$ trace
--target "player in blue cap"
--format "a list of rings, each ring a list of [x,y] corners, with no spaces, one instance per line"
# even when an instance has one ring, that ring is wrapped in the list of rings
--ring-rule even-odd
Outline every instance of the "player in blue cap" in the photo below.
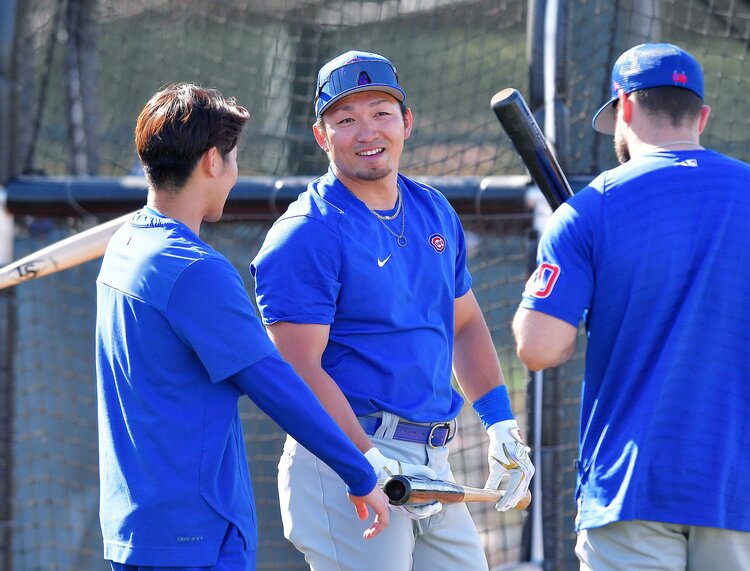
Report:
[[[534,470],[512,413],[496,350],[472,290],[463,231],[456,212],[437,190],[398,173],[399,160],[412,128],[412,114],[392,63],[381,55],[351,50],[321,67],[316,87],[314,136],[331,163],[327,173],[313,182],[272,228],[252,265],[258,305],[270,336],[383,479],[394,473],[452,480],[447,444],[456,434],[456,419],[464,400],[451,385],[451,367],[465,396],[472,402],[490,435],[488,487],[497,488],[505,477],[509,490],[496,507],[502,512],[516,505],[526,492]],[[353,519],[338,496],[343,494],[343,481],[290,436],[280,463],[279,486],[284,531],[315,571],[424,571],[487,570],[487,562],[478,534],[465,504],[432,504],[396,508],[388,528],[373,542],[356,541]]]
[[[534,371],[566,362],[575,349],[579,322],[584,321],[588,337],[582,395],[578,482],[577,553],[583,570],[618,571],[641,569],[672,571],[716,569],[738,571],[750,569],[750,390],[750,234],[746,231],[750,203],[750,166],[702,147],[699,139],[711,111],[704,103],[703,69],[691,55],[672,44],[643,44],[626,51],[613,66],[611,97],[594,116],[593,129],[614,136],[615,151],[622,165],[603,173],[559,208],[547,223],[538,250],[538,268],[528,283],[513,324],[519,357]]]
[[[378,514],[375,524],[352,523],[354,535],[373,537],[387,525],[391,512],[371,465],[349,440],[269,340],[234,266],[199,237],[202,221],[219,221],[229,192],[237,180],[237,143],[249,116],[247,110],[213,90],[186,83],[167,86],[149,100],[138,117],[135,144],[149,184],[147,204],[112,236],[97,279],[96,345],[100,471],[100,515],[105,557],[114,571],[204,570],[223,571],[254,571],[257,546],[257,522],[237,401],[246,394],[287,432],[299,438],[346,480],[360,518],[367,518],[367,505]]]

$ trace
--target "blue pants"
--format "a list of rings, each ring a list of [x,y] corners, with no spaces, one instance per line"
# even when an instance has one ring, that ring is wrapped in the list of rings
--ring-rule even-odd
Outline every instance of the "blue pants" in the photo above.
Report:
[[[249,551],[244,549],[244,542],[237,529],[230,525],[227,535],[221,547],[216,565],[212,566],[195,566],[185,567],[132,565],[113,562],[109,562],[113,571],[256,571],[256,554],[255,550]]]

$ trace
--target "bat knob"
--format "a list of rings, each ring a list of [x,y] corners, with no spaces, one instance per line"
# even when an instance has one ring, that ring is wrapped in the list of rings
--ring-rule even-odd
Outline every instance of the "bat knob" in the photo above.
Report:
[[[385,481],[382,488],[384,492],[389,499],[389,504],[398,506],[406,504],[411,493],[411,484],[408,478],[401,475],[397,475],[389,478]]]
[[[530,505],[532,497],[530,492],[527,490],[524,496],[519,501],[516,505],[514,509],[519,510],[524,510]]]

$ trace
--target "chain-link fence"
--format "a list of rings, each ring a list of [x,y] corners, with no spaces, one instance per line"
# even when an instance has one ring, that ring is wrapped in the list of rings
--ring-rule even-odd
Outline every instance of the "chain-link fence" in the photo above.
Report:
[[[311,134],[312,102],[316,70],[324,60],[349,49],[376,51],[394,60],[416,121],[401,164],[404,173],[418,177],[479,177],[524,174],[524,168],[489,110],[490,97],[507,86],[522,91],[542,125],[546,113],[555,113],[555,147],[565,172],[585,178],[615,164],[611,140],[590,130],[591,114],[608,96],[611,65],[622,51],[645,40],[680,43],[704,65],[707,101],[714,109],[701,141],[707,146],[748,161],[747,47],[750,40],[749,0],[528,0],[222,0],[26,0],[0,3],[0,146],[0,184],[12,183],[21,174],[43,174],[53,188],[39,212],[28,202],[16,211],[15,259],[92,224],[90,205],[101,202],[94,215],[115,215],[131,197],[121,200],[119,179],[138,172],[132,142],[134,121],[145,100],[160,86],[173,81],[193,81],[236,97],[253,114],[240,153],[240,173],[267,185],[280,178],[318,175],[326,163]],[[92,347],[95,261],[59,274],[0,291],[0,569],[101,569],[101,550],[96,509],[97,480]],[[538,438],[542,461],[539,529],[531,530],[530,517],[472,508],[493,566],[529,559],[532,542],[541,539],[545,569],[574,569],[573,496],[581,359],[545,375],[540,394],[515,358],[509,327],[534,252],[528,212],[479,207],[482,185],[450,198],[459,208],[475,249],[470,263],[479,297],[512,389],[515,411],[541,410],[541,425],[520,414],[529,438]],[[275,487],[275,469],[283,434],[248,402],[243,412],[261,522],[261,569],[300,569],[300,556],[281,538]],[[271,198],[252,218],[242,209],[206,232],[215,247],[227,253],[247,280],[247,266],[265,231],[282,206]],[[469,413],[454,454],[457,472],[476,485],[484,480],[483,434]]]

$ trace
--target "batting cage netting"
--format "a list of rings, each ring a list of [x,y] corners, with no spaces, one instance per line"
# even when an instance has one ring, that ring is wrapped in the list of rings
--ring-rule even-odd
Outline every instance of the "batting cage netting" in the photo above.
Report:
[[[0,3],[0,176],[7,211],[13,215],[10,248],[0,248],[0,266],[134,208],[145,200],[145,185],[134,153],[133,130],[138,111],[158,88],[173,81],[192,81],[237,98],[252,114],[238,157],[243,183],[255,189],[240,203],[235,201],[225,222],[205,226],[201,235],[235,264],[252,292],[248,265],[284,203],[277,200],[285,180],[305,181],[325,171],[327,161],[312,137],[314,78],[321,63],[349,49],[378,52],[394,61],[414,115],[414,129],[406,145],[400,170],[409,175],[434,181],[457,208],[467,233],[475,292],[492,333],[520,423],[533,450],[538,471],[535,500],[529,511],[498,513],[488,504],[470,506],[493,571],[530,562],[546,570],[576,570],[573,529],[575,472],[583,340],[573,361],[534,380],[516,358],[510,325],[532,263],[536,235],[542,220],[525,199],[530,183],[523,165],[489,108],[494,93],[513,86],[525,96],[575,188],[615,162],[611,138],[594,133],[589,124],[594,110],[608,97],[610,68],[620,52],[642,41],[669,41],[686,47],[706,69],[706,101],[714,108],[702,144],[743,160],[750,160],[747,57],[750,34],[750,0],[733,0],[338,0],[26,0]],[[97,426],[93,344],[96,278],[98,259],[65,271],[0,290],[0,570],[105,570],[98,519]],[[246,399],[241,408],[260,525],[259,569],[306,570],[302,556],[282,537],[276,487],[276,469],[285,435]],[[461,415],[461,435],[451,443],[452,465],[460,483],[482,487],[487,474],[485,433],[469,406]]]

